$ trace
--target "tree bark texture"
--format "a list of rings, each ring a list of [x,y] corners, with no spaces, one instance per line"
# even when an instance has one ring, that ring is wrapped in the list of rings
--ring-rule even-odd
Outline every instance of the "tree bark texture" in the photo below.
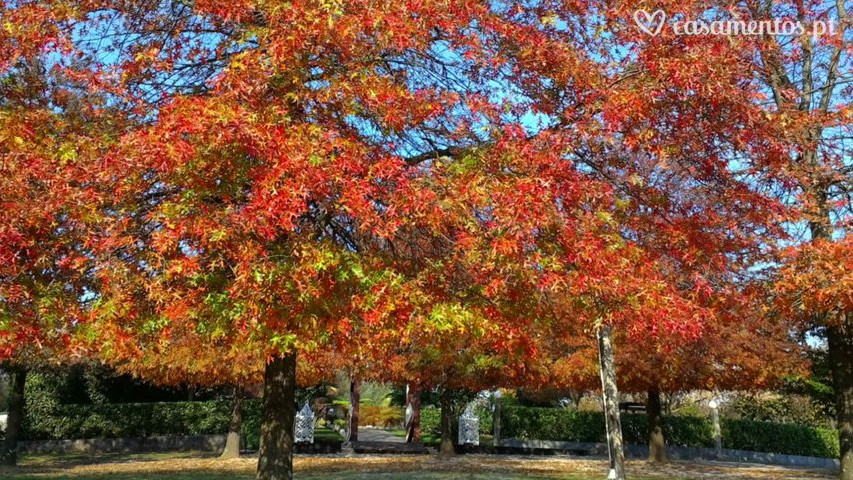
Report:
[[[448,390],[443,390],[440,398],[441,416],[441,441],[439,450],[439,454],[444,456],[455,455],[455,450],[453,433],[452,397]]]
[[[240,454],[240,448],[242,424],[242,409],[243,393],[241,387],[235,385],[233,396],[233,407],[225,447],[220,458],[225,459],[238,458]]]
[[[257,480],[293,480],[293,467],[292,463],[295,428],[296,400],[296,354],[288,354],[270,361],[265,367],[264,392]]]
[[[665,438],[663,427],[662,405],[660,393],[657,388],[653,388],[648,391],[647,408],[647,412],[649,433],[649,460],[654,462],[663,463],[667,462],[667,456]]]
[[[610,462],[610,468],[615,474],[615,480],[625,480],[624,463],[624,453],[620,414],[618,403],[618,393],[612,341],[611,327],[603,326],[598,329],[598,336],[601,378],[608,443]]]
[[[836,400],[837,420],[837,426],[840,444],[840,461],[841,467],[840,480],[853,480],[853,326],[848,314],[839,326],[833,326],[828,328],[828,345]]]
[[[2,451],[0,451],[0,462],[5,465],[12,466],[16,465],[17,461],[17,454],[18,442],[20,438],[25,412],[25,385],[27,377],[27,371],[22,368],[13,368],[10,372],[9,408],[6,428]]]

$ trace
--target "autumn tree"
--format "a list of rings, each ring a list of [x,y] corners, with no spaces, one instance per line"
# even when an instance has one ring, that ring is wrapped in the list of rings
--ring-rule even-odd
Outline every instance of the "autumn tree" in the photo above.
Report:
[[[120,355],[151,331],[167,332],[173,322],[184,322],[224,343],[223,348],[258,348],[266,363],[259,478],[290,478],[296,354],[344,341],[349,332],[377,325],[393,332],[408,318],[384,297],[397,280],[382,262],[381,241],[395,229],[394,213],[403,207],[390,202],[389,192],[405,187],[410,163],[388,139],[441,127],[440,121],[460,96],[429,88],[414,89],[395,59],[430,52],[438,30],[465,39],[459,28],[469,25],[482,6],[346,5],[305,2],[283,8],[245,3],[193,6],[190,20],[171,25],[164,44],[151,40],[165,19],[184,19],[187,7],[175,4],[121,11],[116,14],[129,20],[119,27],[153,34],[136,36],[116,67],[129,81],[120,98],[138,111],[157,106],[150,123],[122,137],[120,146],[104,157],[103,169],[113,172],[115,203],[107,207],[97,254],[105,266],[98,274],[102,283],[92,333],[104,337],[104,355]],[[204,64],[217,73],[214,81],[163,88],[162,78],[203,53],[215,57]],[[204,40],[209,29],[220,42]],[[182,50],[187,40],[198,49]],[[157,85],[146,89],[144,79]]]
[[[651,158],[660,167],[679,165],[704,184],[717,176],[742,187],[714,192],[707,199],[721,198],[724,212],[749,217],[766,210],[766,202],[753,193],[760,193],[798,211],[794,215],[771,208],[765,231],[759,228],[755,247],[768,248],[790,240],[817,245],[804,248],[804,259],[817,250],[839,253],[845,249],[828,244],[845,241],[849,228],[849,92],[846,83],[851,61],[844,41],[849,33],[848,6],[842,2],[749,2],[727,3],[686,2],[654,4],[668,15],[681,14],[680,18],[748,22],[800,21],[804,31],[797,35],[679,35],[666,23],[659,36],[645,35],[632,21],[634,10],[652,8],[643,2],[551,5],[547,3],[535,6],[526,17],[524,9],[506,11],[528,25],[527,35],[537,35],[548,48],[526,52],[525,75],[516,75],[526,91],[538,98],[542,110],[551,116],[550,128],[583,125],[603,119],[602,132],[621,132],[614,141]],[[826,332],[833,358],[842,452],[842,478],[849,478],[853,429],[850,418],[850,345],[844,302],[831,301],[833,308],[804,313],[803,324]],[[824,254],[821,265],[829,279],[844,265],[842,257],[832,259]],[[834,22],[835,30],[812,36],[816,20]],[[796,279],[796,269],[788,269],[781,288],[806,285]],[[601,147],[587,157],[600,164]],[[693,236],[673,235],[677,242],[690,242]],[[743,259],[760,268],[774,263]],[[811,267],[803,272],[806,279],[819,272]],[[581,74],[578,63],[594,74]],[[566,55],[566,61],[554,62],[558,55]],[[605,30],[612,35],[592,35]],[[666,226],[655,221],[654,229]],[[593,10],[600,15],[582,15]],[[811,296],[800,289],[803,299]],[[727,238],[720,246],[731,245]]]
[[[289,478],[296,354],[343,337],[360,325],[393,323],[406,318],[381,305],[381,293],[395,280],[376,259],[377,240],[387,236],[396,225],[385,221],[398,207],[386,201],[388,192],[407,183],[405,172],[418,162],[394,144],[394,139],[446,136],[464,138],[472,128],[459,130],[447,117],[461,97],[408,79],[408,71],[430,63],[437,72],[443,66],[434,46],[454,42],[478,50],[479,39],[464,30],[489,9],[484,5],[414,5],[298,3],[284,8],[247,2],[221,5],[176,2],[112,4],[98,1],[43,5],[15,4],[4,10],[4,21],[14,27],[3,35],[15,56],[30,52],[30,42],[69,61],[84,61],[88,88],[105,93],[116,109],[135,117],[139,127],[121,137],[119,145],[101,156],[95,176],[113,185],[109,202],[100,208],[92,243],[99,261],[97,303],[85,336],[100,337],[104,356],[120,358],[153,331],[168,331],[172,322],[184,321],[226,345],[259,346],[266,363],[265,415],[259,466],[259,478]],[[402,140],[423,159],[433,157],[433,142]]]
[[[767,290],[752,287],[739,292],[722,292],[706,307],[713,320],[704,322],[702,336],[688,340],[670,335],[658,335],[653,328],[617,332],[615,336],[617,365],[620,388],[628,393],[647,395],[646,411],[649,421],[649,460],[666,461],[666,443],[662,421],[662,395],[697,390],[724,391],[752,391],[779,387],[786,378],[805,373],[808,366],[803,347],[794,336],[794,324],[766,305]],[[578,390],[591,390],[597,379],[597,346],[579,332],[566,339],[555,339],[550,347],[543,346],[542,357],[552,359],[547,368],[553,385]],[[566,355],[566,346],[570,346],[572,353]]]
[[[416,259],[440,267],[428,283],[442,293],[455,292],[455,302],[464,301],[449,317],[470,315],[470,307],[479,304],[488,308],[492,316],[490,323],[498,326],[507,338],[528,343],[516,352],[535,365],[537,353],[531,336],[544,337],[569,329],[590,331],[603,326],[636,329],[649,328],[668,333],[686,332],[695,336],[697,319],[689,304],[661,271],[662,265],[635,243],[618,236],[616,219],[626,207],[618,205],[605,183],[570,168],[572,164],[559,157],[561,137],[545,133],[529,138],[519,134],[518,126],[508,125],[504,134],[496,135],[496,141],[433,165],[431,181],[442,186],[427,191],[452,192],[435,204],[443,210],[442,219],[463,218],[458,224],[433,222],[432,229],[421,229],[421,244],[414,240],[395,250],[417,249]],[[461,265],[462,282],[453,278]],[[448,342],[434,339],[428,343],[438,345]],[[520,335],[514,335],[514,327],[522,326]],[[433,205],[426,199],[420,200],[419,205]],[[523,365],[515,371],[531,371]],[[524,205],[524,216],[516,209]],[[455,352],[469,351],[456,346]],[[427,364],[439,363],[433,358]]]
[[[2,12],[5,28],[0,36],[11,62],[52,53],[56,64],[134,123],[120,138],[71,139],[77,151],[97,151],[98,166],[76,174],[111,186],[106,202],[57,189],[68,204],[98,205],[88,246],[99,261],[97,303],[85,335],[103,342],[105,355],[120,359],[159,332],[196,332],[222,352],[255,347],[264,361],[267,385],[259,478],[289,478],[296,357],[366,339],[365,358],[383,358],[383,347],[405,339],[408,326],[444,308],[502,327],[514,319],[532,334],[581,328],[609,344],[612,331],[670,333],[691,341],[712,330],[709,299],[769,264],[765,251],[798,226],[808,226],[807,240],[827,254],[845,251],[830,245],[846,235],[849,183],[844,34],[849,28],[844,5],[722,4],[710,9],[705,1],[657,5],[687,16],[814,19],[834,16],[842,32],[819,39],[805,35],[784,43],[772,36],[646,35],[632,21],[638,2],[463,2],[459,4],[301,1],[284,5],[262,2],[92,2],[10,3]],[[835,374],[844,476],[851,470],[850,344],[843,293],[831,310],[822,310],[805,325],[826,327]],[[419,236],[442,244],[427,254],[449,273],[443,278],[433,265],[408,262],[418,251],[399,256],[394,247]],[[57,136],[44,136],[45,150],[61,159],[67,149]],[[535,307],[522,316],[507,308],[522,299]],[[14,140],[29,135],[5,136],[11,156],[20,151]],[[441,291],[417,281],[433,274]],[[413,292],[415,301],[390,296],[390,292]],[[9,328],[24,332],[34,323],[20,321]],[[37,345],[46,330],[36,330],[29,343]]]
[[[73,333],[86,317],[84,313],[93,278],[86,223],[96,212],[103,192],[87,174],[104,146],[121,123],[120,116],[105,116],[99,96],[80,91],[81,82],[73,76],[74,72],[52,66],[26,47],[0,68],[0,251],[0,366],[11,376],[11,385],[8,428],[0,455],[4,463],[14,465],[24,409],[24,389],[28,370],[37,366],[73,362],[86,353],[75,345]]]
[[[624,324],[624,332],[648,330],[652,336],[660,335],[664,324],[688,341],[697,340],[706,329],[713,332],[716,320],[707,306],[711,297],[720,294],[738,296],[738,285],[756,274],[755,266],[772,262],[766,251],[787,234],[778,224],[788,218],[784,198],[776,197],[758,180],[762,167],[740,169],[739,160],[748,157],[755,165],[779,166],[789,154],[778,125],[756,103],[745,100],[761,98],[751,85],[756,72],[747,53],[754,47],[747,38],[706,35],[677,37],[667,30],[659,37],[644,34],[633,22],[632,11],[645,5],[599,3],[557,4],[545,2],[525,8],[509,6],[503,13],[507,19],[499,45],[513,51],[512,76],[505,80],[529,98],[532,111],[539,115],[532,135],[549,136],[554,144],[565,148],[561,161],[612,189],[612,207],[599,207],[599,213],[611,216],[624,243],[639,251],[637,261],[649,274],[634,285],[635,292],[656,284],[661,287],[656,294],[660,309],[648,311],[650,317]],[[621,311],[625,300],[631,299],[631,286],[613,296],[598,292],[608,313]],[[705,15],[705,3],[670,4],[672,10],[688,17]],[[666,371],[666,356],[661,356],[658,367]],[[655,317],[662,321],[661,326],[649,321]],[[630,278],[640,270],[616,278]],[[524,48],[535,43],[538,49]]]
[[[849,234],[851,206],[850,121],[850,92],[848,84],[851,62],[848,45],[851,26],[847,2],[744,2],[736,11],[742,18],[769,21],[788,19],[799,21],[805,33],[795,36],[765,36],[751,37],[744,47],[744,67],[751,81],[732,93],[759,108],[774,125],[766,130],[773,133],[777,143],[782,145],[786,154],[780,161],[770,162],[759,156],[748,156],[742,160],[749,172],[780,200],[797,210],[790,227],[793,242],[801,247],[802,253],[793,257],[803,259],[815,254],[822,260],[806,267],[795,260],[784,271],[780,286],[783,292],[790,292],[790,287],[804,285],[797,277],[833,279],[844,266]],[[811,284],[794,297],[805,299],[797,304],[814,306],[815,310],[802,310],[796,315],[805,329],[814,328],[827,338],[837,405],[837,422],[841,447],[841,479],[853,479],[853,338],[849,302],[845,304],[845,294],[832,300],[822,292],[816,304],[808,300],[813,290]],[[816,30],[821,20],[824,31],[822,35]]]

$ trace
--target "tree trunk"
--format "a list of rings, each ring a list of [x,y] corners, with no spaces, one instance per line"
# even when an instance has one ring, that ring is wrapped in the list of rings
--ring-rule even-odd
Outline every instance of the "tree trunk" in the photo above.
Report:
[[[648,390],[647,409],[649,436],[649,460],[655,462],[663,463],[667,462],[667,456],[665,438],[662,426],[662,406],[660,393],[656,386]]]
[[[849,313],[842,313],[838,319],[838,324],[832,325],[831,318],[824,312],[819,312],[822,317],[818,323],[827,324],[828,350],[835,394],[837,427],[840,446],[840,480],[853,480],[853,319]],[[814,215],[816,219],[808,223],[813,241],[819,239],[832,241],[832,231],[826,184],[819,177],[811,185],[811,193],[815,199]],[[811,165],[816,163],[814,159],[816,154],[813,150],[804,153],[804,159]]]
[[[583,391],[569,390],[568,392],[568,396],[573,405],[575,409],[579,409],[580,405],[580,401],[582,400],[584,393]]]
[[[598,331],[598,338],[602,387],[610,463],[610,471],[608,479],[625,480],[624,465],[624,454],[620,415],[618,403],[618,393],[612,343],[611,326],[602,326]]]
[[[411,420],[407,428],[406,439],[407,443],[420,443],[421,439],[420,422],[420,388],[412,385],[408,388],[407,395],[407,404],[412,408],[412,415]]]
[[[828,327],[828,345],[836,400],[837,418],[837,424],[840,446],[841,480],[853,480],[853,323],[848,315],[841,318],[841,325]]]
[[[257,480],[293,480],[292,460],[295,428],[296,400],[296,354],[288,354],[268,362],[265,369],[263,405]]]
[[[225,447],[221,455],[220,459],[227,459],[238,458],[240,454],[240,446],[242,423],[242,405],[243,395],[241,387],[235,386],[233,396],[233,408]]]
[[[0,462],[5,465],[12,466],[16,465],[17,461],[17,449],[25,413],[25,395],[24,395],[27,372],[24,368],[14,368],[10,372],[9,408],[3,448],[0,452]]]
[[[357,442],[358,440],[359,414],[360,406],[360,394],[361,384],[359,380],[354,377],[351,382],[350,389],[350,433],[349,442]]]
[[[439,454],[447,456],[455,455],[455,451],[453,435],[452,399],[449,390],[443,390],[440,399],[441,414],[440,412],[441,422],[441,441],[439,450]]]

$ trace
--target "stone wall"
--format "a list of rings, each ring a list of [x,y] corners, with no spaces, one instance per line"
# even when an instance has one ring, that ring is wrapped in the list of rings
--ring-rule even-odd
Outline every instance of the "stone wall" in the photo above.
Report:
[[[823,458],[728,449],[722,449],[721,455],[717,456],[716,452],[713,448],[679,447],[668,446],[667,451],[669,458],[677,460],[693,460],[697,459],[769,464],[775,465],[809,467],[827,469],[839,469],[839,459]],[[509,453],[513,450],[534,453],[544,453],[548,451],[559,451],[578,455],[607,456],[607,444],[600,443],[567,442],[532,440],[502,439],[498,447],[493,447],[497,453]],[[648,458],[648,446],[640,445],[625,445],[625,455],[630,458]]]
[[[224,447],[227,435],[221,434],[216,435],[174,436],[159,436],[139,438],[89,439],[59,440],[29,441],[19,442],[19,452],[35,454],[52,453],[129,453],[152,452],[181,451],[209,451],[214,452],[221,451]]]

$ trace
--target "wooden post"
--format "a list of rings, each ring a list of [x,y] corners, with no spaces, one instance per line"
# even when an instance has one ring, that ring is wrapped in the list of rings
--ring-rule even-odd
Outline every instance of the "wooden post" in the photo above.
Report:
[[[598,329],[598,336],[601,378],[602,382],[602,390],[610,463],[609,480],[625,480],[624,463],[624,454],[620,415],[618,407],[618,393],[612,343],[612,336],[611,327],[603,326]]]

